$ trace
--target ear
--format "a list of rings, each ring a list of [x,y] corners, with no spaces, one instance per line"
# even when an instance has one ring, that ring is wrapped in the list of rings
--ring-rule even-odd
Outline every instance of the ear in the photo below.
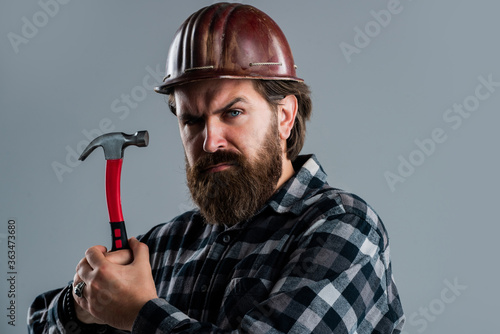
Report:
[[[297,99],[294,95],[287,95],[280,103],[278,106],[278,120],[280,139],[287,140],[289,137],[294,124],[298,108],[298,104]]]

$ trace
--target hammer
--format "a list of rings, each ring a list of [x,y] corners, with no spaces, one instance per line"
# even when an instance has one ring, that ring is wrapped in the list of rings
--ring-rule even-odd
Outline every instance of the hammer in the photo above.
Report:
[[[106,196],[112,234],[112,251],[123,249],[129,249],[128,240],[121,207],[120,188],[120,181],[123,158],[123,152],[126,147],[132,145],[143,147],[147,146],[149,142],[149,135],[147,131],[139,131],[132,135],[118,132],[104,134],[94,139],[85,149],[78,160],[84,161],[91,152],[96,148],[100,146],[103,148],[106,161]]]

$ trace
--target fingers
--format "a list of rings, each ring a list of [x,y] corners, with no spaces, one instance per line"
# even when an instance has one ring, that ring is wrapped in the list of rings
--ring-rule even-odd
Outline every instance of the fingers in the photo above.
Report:
[[[72,291],[73,299],[75,303],[75,308],[86,308],[88,307],[88,303],[85,297],[85,287],[82,292],[82,297],[80,297],[76,295],[74,290],[78,283],[83,282],[83,281],[78,274],[79,273],[75,273],[73,281]]]
[[[79,299],[78,296],[75,295],[74,290],[77,285],[81,282],[83,282],[83,281],[78,274],[79,273],[75,273],[73,280],[72,288],[73,296],[76,302],[77,299]]]
[[[135,238],[130,238],[129,243],[131,250],[123,250],[107,253],[105,248],[101,246],[95,246],[88,249],[83,259],[77,264],[77,271],[74,278],[75,285],[83,280],[86,284],[82,298],[75,297],[76,304],[80,306],[77,310],[78,318],[86,321],[105,322],[117,328],[130,328],[139,311],[147,301],[157,297],[155,284],[151,272],[149,260],[149,250],[147,245],[140,242]]]
[[[90,278],[89,276],[93,269],[92,268],[88,262],[86,258],[84,258],[78,262],[76,269],[76,272],[74,281],[74,285],[75,285],[81,281],[87,282]],[[78,275],[78,280],[77,278]]]
[[[97,268],[103,264],[107,262],[105,256],[107,251],[106,247],[102,246],[93,246],[86,251],[84,258],[80,260],[76,268],[76,275],[79,275],[77,280],[75,275],[74,286],[81,281],[83,281],[87,284],[89,284],[93,278],[93,271]]]
[[[87,283],[92,277],[92,271],[107,264],[127,265],[133,262],[133,254],[131,250],[120,250],[113,252],[107,252],[106,247],[98,245],[100,246],[94,246],[90,248],[86,251],[85,256],[77,265],[76,271],[81,278],[83,280]],[[134,238],[136,244],[142,244]],[[78,283],[77,281],[74,282]]]
[[[132,251],[128,249],[123,249],[125,250],[119,250],[112,252],[105,253],[106,260],[107,260],[115,264],[121,265],[125,265],[130,264],[133,260],[133,256]]]
[[[149,249],[147,245],[141,242],[140,242],[135,238],[130,238],[129,240],[129,244],[134,256],[134,262],[142,262],[147,261],[145,262],[149,263]]]
[[[93,268],[100,266],[106,259],[105,255],[106,253],[106,248],[102,246],[95,246],[88,249],[87,250],[85,254],[85,258],[86,258],[90,266]]]
[[[99,245],[95,245],[97,246],[93,246],[92,248],[97,250],[103,253],[103,254],[107,253],[107,248],[105,246]]]

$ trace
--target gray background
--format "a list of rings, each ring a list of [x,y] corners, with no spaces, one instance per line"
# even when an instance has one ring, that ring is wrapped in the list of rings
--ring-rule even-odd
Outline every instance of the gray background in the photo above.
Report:
[[[314,112],[303,153],[315,152],[329,175],[330,184],[359,194],[380,213],[390,233],[394,274],[408,318],[405,333],[450,333],[495,332],[499,296],[497,260],[494,254],[499,231],[497,214],[499,181],[498,134],[500,87],[479,87],[480,100],[474,97],[481,78],[500,83],[498,30],[500,5],[497,1],[417,0],[386,1],[260,1],[251,2],[274,18],[283,29],[293,49],[299,73],[313,89]],[[73,277],[74,269],[87,247],[97,244],[110,245],[104,190],[104,160],[101,152],[95,153],[79,165],[72,152],[80,152],[99,129],[128,132],[147,129],[151,135],[149,148],[128,148],[122,174],[122,199],[129,235],[137,235],[191,207],[184,180],[183,155],[175,119],[169,112],[163,96],[148,90],[162,75],[168,46],[175,30],[189,14],[213,1],[64,1],[47,9],[36,1],[2,0],[0,14],[0,188],[0,304],[0,333],[25,333],[26,309],[38,293],[65,285]],[[7,220],[16,220],[16,327],[7,325]],[[472,111],[460,118],[449,108],[465,102]],[[379,24],[375,17],[389,8],[399,12]],[[401,177],[392,187],[386,178],[387,171]],[[440,142],[428,143],[435,128],[441,131]],[[357,47],[357,53],[344,55],[341,46]],[[415,163],[412,169],[401,167],[401,159]],[[428,144],[424,153],[417,144],[418,140]],[[369,41],[358,33],[368,28]],[[53,165],[66,168],[57,175]],[[27,27],[34,23],[37,31]]]

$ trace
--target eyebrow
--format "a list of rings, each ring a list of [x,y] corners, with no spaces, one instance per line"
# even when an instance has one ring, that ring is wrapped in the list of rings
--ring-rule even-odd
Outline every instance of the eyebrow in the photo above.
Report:
[[[228,110],[234,106],[236,104],[240,102],[247,103],[248,101],[246,98],[242,97],[236,97],[224,106],[220,108],[213,112],[214,115],[220,114]],[[190,120],[200,118],[199,116],[185,112],[187,113],[182,113],[179,117],[181,121]]]
[[[224,112],[228,110],[233,107],[233,105],[238,103],[241,102],[247,103],[248,101],[243,97],[236,97],[223,107],[215,111],[213,114],[219,114]]]

